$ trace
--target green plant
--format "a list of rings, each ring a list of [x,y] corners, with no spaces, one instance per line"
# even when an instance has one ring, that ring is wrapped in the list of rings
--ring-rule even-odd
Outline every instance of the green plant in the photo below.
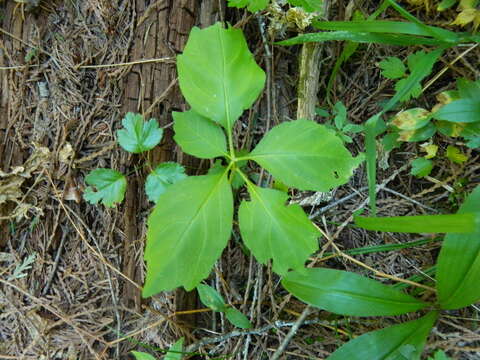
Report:
[[[316,113],[318,116],[327,118],[326,124],[327,128],[329,128],[335,131],[338,137],[339,137],[346,143],[352,143],[353,141],[350,135],[358,133],[364,131],[364,127],[362,125],[354,124],[348,121],[347,116],[347,110],[344,104],[340,101],[334,105],[331,115],[327,110],[317,108]]]
[[[171,186],[161,196],[149,218],[145,258],[147,265],[147,276],[142,296],[149,296],[158,292],[182,286],[189,290],[194,289],[207,276],[226,245],[232,230],[234,208],[231,184],[237,179],[244,180],[251,200],[243,200],[238,211],[239,229],[245,244],[261,264],[273,260],[273,271],[283,275],[290,269],[301,269],[310,254],[317,250],[319,233],[298,205],[285,205],[288,195],[281,191],[257,186],[242,169],[246,161],[254,161],[266,169],[276,179],[290,186],[305,190],[327,191],[346,182],[361,161],[361,157],[353,158],[333,131],[310,120],[299,120],[282,123],[269,131],[250,153],[235,149],[234,124],[244,110],[250,107],[263,89],[265,78],[263,70],[254,62],[241,31],[230,27],[226,29],[218,23],[208,28],[192,30],[183,54],[177,60],[180,87],[191,108],[188,112],[173,113],[175,140],[186,153],[202,158],[223,157],[223,163],[217,162],[206,175],[188,177]]]
[[[267,7],[271,0],[228,0],[228,6],[233,7],[242,8],[246,7],[249,11],[254,12],[258,11],[263,10]],[[319,0],[286,0],[290,5],[295,6],[301,7],[307,12],[322,12],[323,5],[323,1]]]
[[[395,288],[353,273],[334,269],[313,268],[290,272],[282,278],[282,284],[286,289],[301,300],[318,308],[342,315],[359,316],[374,316],[397,315],[428,308],[430,312],[419,319],[361,335],[345,344],[332,354],[328,359],[420,359],[426,339],[441,310],[459,309],[472,304],[480,299],[480,290],[476,284],[480,275],[480,244],[478,240],[480,233],[480,185],[468,197],[456,215],[419,216],[383,218],[367,218],[356,216],[355,221],[358,226],[369,230],[407,232],[447,232],[436,266],[436,281],[437,301],[428,303],[406,294]],[[435,359],[444,355],[436,353]],[[436,290],[425,287],[430,291]]]
[[[207,285],[199,284],[197,287],[197,289],[200,299],[204,305],[208,307],[214,311],[224,313],[229,321],[234,325],[240,328],[247,329],[252,327],[250,322],[245,315],[233,307],[227,306],[222,296],[213,288]]]
[[[181,360],[183,355],[183,349],[184,339],[183,337],[178,340],[178,341],[174,343],[166,353],[163,359],[164,360]],[[132,351],[132,354],[135,356],[136,360],[156,360],[156,358],[151,355],[147,353]]]
[[[163,130],[158,127],[158,122],[154,119],[145,122],[142,115],[128,112],[122,121],[123,128],[117,131],[117,136],[119,145],[128,152],[137,154],[151,150],[160,143],[163,135]],[[127,185],[127,177],[120,172],[112,169],[95,169],[86,176],[85,181],[89,186],[85,189],[83,196],[85,200],[93,204],[100,202],[107,207],[113,207],[122,202],[124,198]],[[179,164],[171,162],[160,164],[148,175],[145,186],[145,191],[150,201],[156,202],[159,196],[165,191],[167,187],[185,178],[186,176],[184,168]]]

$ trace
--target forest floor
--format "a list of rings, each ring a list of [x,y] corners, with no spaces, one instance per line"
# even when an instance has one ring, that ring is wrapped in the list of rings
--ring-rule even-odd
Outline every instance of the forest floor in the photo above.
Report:
[[[300,46],[286,47],[274,45],[269,36],[270,19],[226,7],[223,1],[84,0],[44,1],[30,10],[12,0],[2,0],[0,8],[0,359],[128,359],[131,350],[150,351],[165,349],[183,335],[193,355],[187,358],[268,359],[278,348],[306,306],[285,291],[269,265],[263,266],[246,254],[234,236],[207,281],[250,318],[255,329],[238,332],[220,316],[203,307],[194,294],[176,291],[144,299],[139,295],[145,276],[143,257],[147,216],[153,207],[141,188],[147,173],[142,163],[172,160],[184,163],[189,174],[202,173],[205,166],[184,155],[172,141],[171,111],[189,108],[179,93],[175,73],[175,55],[181,52],[190,28],[224,20],[243,29],[256,60],[267,73],[267,87],[253,108],[245,113],[236,140],[245,146],[255,143],[261,135],[276,124],[296,117]],[[457,145],[469,158],[461,164],[439,159],[429,177],[420,179],[410,175],[410,161],[424,155],[418,143],[406,143],[390,153],[381,152],[377,177],[379,216],[454,213],[465,197],[480,181],[479,153],[464,146],[458,139],[436,134],[433,141],[443,152],[448,145]],[[319,201],[311,192],[292,192],[292,196],[343,250],[382,244],[398,244],[425,238],[423,245],[387,252],[360,254],[356,258],[382,272],[400,277],[421,276],[434,264],[441,244],[441,236],[370,232],[351,226],[353,212],[368,206],[367,173],[363,164],[348,183],[332,192],[328,198]],[[390,55],[404,58],[421,48],[363,44],[337,74],[329,103],[325,91],[332,69],[344,45],[340,41],[322,44],[317,108],[329,109],[339,100],[348,108],[348,120],[359,125],[380,109],[380,103],[393,96],[393,81],[381,77],[378,62]],[[322,359],[353,336],[412,318],[416,315],[364,319],[334,315],[314,309],[284,350],[283,359]],[[443,348],[453,359],[480,359],[480,309],[474,305],[444,315],[432,333],[426,346],[426,355]],[[149,158],[126,154],[116,143],[116,132],[126,111],[135,111],[157,119],[168,136]],[[447,65],[448,69],[425,93],[409,104],[429,108],[440,91],[454,88],[456,78],[479,79],[480,46],[475,48],[452,65],[461,52],[457,47],[446,51],[434,69],[432,77]],[[85,176],[93,169],[108,167],[130,174],[125,203],[111,209],[84,201]],[[355,7],[367,16],[377,9],[379,1],[333,1],[327,17],[332,20],[348,19]],[[443,13],[408,7],[416,15],[430,25],[447,26],[455,16],[454,10]],[[327,266],[369,275],[365,269],[336,256],[322,260]],[[355,156],[365,150],[363,133],[357,133],[348,147]],[[378,18],[401,20],[396,12],[388,10]],[[296,35],[289,30],[275,40]]]

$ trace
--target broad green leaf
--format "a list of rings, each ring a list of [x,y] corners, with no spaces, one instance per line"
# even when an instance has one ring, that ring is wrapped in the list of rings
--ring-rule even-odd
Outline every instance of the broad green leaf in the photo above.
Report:
[[[454,146],[450,145],[447,146],[446,157],[455,163],[461,164],[468,160],[468,156],[467,156],[460,151],[460,149]]]
[[[435,39],[415,36],[411,35],[374,33],[346,31],[333,31],[331,32],[323,32],[303,34],[277,43],[277,44],[287,46],[300,44],[308,42],[342,41],[349,41],[363,43],[373,43],[404,46],[413,45],[434,45],[438,46],[446,44],[444,42]]]
[[[326,192],[335,187],[345,184],[352,175],[354,170],[363,160],[363,156],[353,157],[333,131],[328,129],[324,126],[308,120],[298,120],[282,123],[269,131],[247,158],[255,161],[270,172],[273,176],[289,186],[298,188],[302,190],[312,190]]]
[[[174,139],[180,146],[184,152],[197,157],[207,159],[227,155],[227,147],[225,135],[222,129],[214,122],[190,110],[186,112],[173,112],[175,134]]]
[[[461,78],[457,80],[457,82],[458,92],[460,97],[463,98],[477,99],[480,95],[480,80],[478,80],[474,82],[467,79]]]
[[[435,125],[430,122],[426,125],[416,130],[403,130],[398,132],[398,141],[411,142],[415,142],[424,141],[429,139],[435,134],[436,130]]]
[[[463,123],[480,122],[480,93],[476,99],[466,98],[453,101],[443,106],[433,114],[433,117],[438,120],[444,120],[452,122],[459,122]]]
[[[248,11],[254,12],[264,10],[267,6],[269,2],[269,0],[228,0],[228,6],[231,7],[242,8],[247,7]]]
[[[374,280],[359,275],[352,272],[323,268],[310,268],[304,270],[305,274],[296,271],[288,273],[282,280],[282,284],[288,291],[301,300],[309,304],[324,310],[338,314],[356,316],[378,316],[397,315],[415,311],[425,308],[427,304],[391,287]]]
[[[248,329],[252,327],[252,325],[246,316],[238,310],[234,308],[230,307],[225,310],[225,314],[227,318],[231,323],[237,327],[244,329]]]
[[[204,284],[200,284],[196,287],[201,301],[204,305],[213,310],[223,312],[226,308],[225,302],[222,296],[213,288]]]
[[[302,7],[306,12],[314,12],[323,13],[323,0],[287,0],[291,5],[296,6]]]
[[[265,264],[269,259],[273,259],[273,271],[281,275],[285,274],[290,269],[302,269],[309,256],[318,249],[318,239],[319,233],[298,204],[285,205],[289,196],[283,192],[271,189],[261,188],[250,184],[249,189],[251,200],[242,202],[239,209],[239,226],[243,240],[259,262]]]
[[[430,174],[433,168],[433,163],[432,161],[422,157],[423,158],[418,158],[412,161],[411,166],[412,164],[411,174],[419,178],[427,176]]]
[[[466,234],[448,234],[444,239],[437,263],[437,283],[438,297],[440,304],[443,309],[455,309],[464,307],[474,303],[480,299],[480,288],[478,285],[478,279],[480,279],[480,226],[478,223],[474,233]],[[463,205],[459,209],[458,214],[466,214],[474,212],[480,213],[480,186],[477,186],[472,193],[468,196]]]
[[[480,148],[480,136],[475,137],[469,138],[467,144],[466,142],[466,146],[473,149]]]
[[[150,150],[160,143],[163,135],[163,129],[159,128],[158,123],[155,119],[151,119],[146,123],[142,115],[129,112],[122,121],[123,129],[117,131],[118,142],[122,148],[131,153],[139,153]]]
[[[196,287],[209,273],[213,265],[226,245],[230,236],[233,218],[233,201],[232,194],[225,170],[208,175],[189,177],[169,187],[161,197],[161,201],[156,206],[148,220],[147,244],[144,257],[147,263],[147,272],[146,281],[143,291],[143,296],[147,297],[164,290],[171,290],[182,285],[188,291]]]
[[[431,357],[430,357],[426,360],[450,360],[450,358],[441,350],[437,350],[433,358]]]
[[[402,130],[415,130],[423,127],[427,125],[431,119],[430,112],[422,108],[414,108],[399,112],[391,121],[391,124]]]
[[[163,360],[181,360],[183,356],[183,349],[184,339],[182,336],[177,342],[171,346],[169,350],[165,356]]]
[[[407,322],[364,334],[346,343],[329,356],[326,360],[367,360],[420,360],[427,337],[436,320],[437,316],[437,312],[430,312],[429,314],[417,320]],[[408,350],[409,357],[405,357],[405,350]]]
[[[379,67],[383,70],[381,72],[384,77],[391,79],[396,79],[401,78],[406,75],[406,69],[403,63],[399,58],[395,57],[388,57],[379,63]]]
[[[411,22],[386,21],[384,20],[358,20],[356,21],[319,21],[313,22],[313,26],[321,30],[327,30],[346,31],[362,33],[374,33],[399,34],[425,36],[433,36],[433,33],[439,33],[438,39],[447,42],[453,43],[458,42],[458,36],[453,32],[441,28],[428,26]]]
[[[125,194],[127,183],[125,176],[121,173],[115,170],[109,169],[95,169],[86,176],[85,181],[89,185],[85,190],[83,195],[84,199],[92,204],[97,204],[100,200],[106,207],[114,207],[116,203],[122,202]]]
[[[185,173],[185,169],[180,164],[173,162],[165,162],[157,166],[147,177],[145,185],[145,189],[148,199],[153,202],[157,203],[159,196],[165,192],[168,187],[187,177]]]
[[[180,87],[184,96],[194,111],[199,114],[220,124],[229,131],[245,109],[249,108],[257,98],[263,89],[265,81],[265,73],[256,63],[247,46],[242,30],[231,27],[224,29],[220,22],[202,30],[196,27],[192,29],[183,53],[177,57],[177,65]]]
[[[151,355],[147,353],[141,352],[133,351],[130,353],[134,355],[136,360],[156,360],[156,358]]]
[[[477,229],[480,223],[480,213],[473,213],[468,213],[444,215],[429,215],[409,216],[387,217],[367,217],[355,216],[354,219],[356,225],[367,230],[394,232],[413,233],[472,233]]]

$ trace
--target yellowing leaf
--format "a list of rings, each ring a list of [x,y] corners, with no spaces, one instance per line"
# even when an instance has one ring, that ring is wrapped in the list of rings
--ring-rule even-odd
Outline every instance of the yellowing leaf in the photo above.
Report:
[[[437,121],[436,124],[437,130],[441,133],[447,136],[453,137],[457,137],[460,136],[463,130],[467,124],[463,123],[455,123],[447,121]]]
[[[467,160],[468,158],[469,157],[462,153],[461,152],[457,147],[449,145],[447,148],[447,150],[446,154],[447,158],[456,163],[461,164]]]
[[[472,22],[475,18],[477,11],[477,10],[473,8],[469,8],[462,11],[458,14],[456,18],[451,24],[453,25],[457,25],[464,26]]]
[[[436,96],[437,100],[441,105],[445,105],[460,98],[459,96],[458,91],[451,90],[449,91],[444,91],[439,94]]]
[[[398,133],[398,141],[412,142],[424,141],[430,139],[434,135],[436,131],[436,127],[430,122],[428,125],[416,130],[403,130]]]
[[[423,157],[426,159],[430,159],[435,157],[437,153],[438,149],[438,146],[434,144],[425,143],[427,144],[423,144],[420,146],[424,149],[423,150],[428,154]]]
[[[460,10],[463,10],[475,8],[475,7],[477,0],[460,0],[459,5],[460,6],[458,6]]]
[[[401,112],[396,115],[393,119],[391,123],[395,126],[402,130],[415,130],[423,127],[429,123],[430,119],[430,112],[422,108],[412,108],[414,109],[409,109]]]

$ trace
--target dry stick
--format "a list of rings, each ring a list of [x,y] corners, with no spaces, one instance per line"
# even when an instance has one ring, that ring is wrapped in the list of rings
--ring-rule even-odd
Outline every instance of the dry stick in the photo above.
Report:
[[[164,57],[162,58],[158,58],[139,60],[129,62],[119,63],[110,64],[88,65],[84,65],[72,67],[75,69],[92,69],[101,68],[118,67],[135,65],[140,64],[157,63],[161,63],[165,62],[174,63],[176,58],[172,57]]]
[[[178,82],[178,78],[174,78],[167,87],[154,101],[149,107],[143,114],[145,118],[149,116],[154,110],[157,105],[165,99],[170,91],[177,83]],[[169,124],[169,125],[173,124],[173,122]]]
[[[243,331],[239,330],[235,330],[229,333],[216,337],[210,337],[202,339],[197,342],[190,345],[186,347],[185,352],[194,352],[204,346],[217,343],[220,343],[235,337],[255,335],[259,336],[263,335],[272,329],[278,329],[284,327],[290,327],[294,326],[297,322],[287,322],[279,320],[272,324],[266,325],[260,328],[251,330]],[[325,321],[316,319],[314,320],[307,320],[303,322],[303,325],[320,325],[325,326]]]
[[[292,339],[293,337],[297,332],[300,326],[302,325],[306,318],[309,314],[311,309],[310,305],[307,305],[300,316],[294,324],[280,346],[271,357],[271,360],[278,360]]]
[[[453,65],[467,54],[478,46],[478,42],[477,44],[473,45],[455,58],[450,64],[446,66],[440,71],[429,81],[427,83],[423,89],[422,90],[423,93],[427,89],[446,72],[449,68],[449,67]]]

